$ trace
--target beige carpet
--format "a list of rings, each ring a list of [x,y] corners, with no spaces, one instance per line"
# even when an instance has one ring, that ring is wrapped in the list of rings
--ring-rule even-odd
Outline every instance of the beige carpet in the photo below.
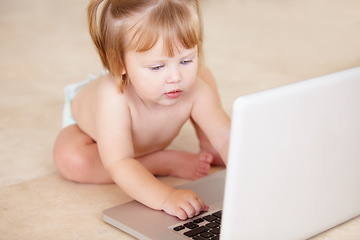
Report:
[[[101,211],[109,207],[131,199],[114,185],[86,185],[67,182],[58,175],[52,161],[52,145],[61,124],[61,115],[63,100],[63,86],[86,79],[88,73],[98,74],[102,68],[88,35],[85,11],[88,0],[65,0],[59,1],[37,0],[1,0],[0,6],[0,138],[0,239],[133,239],[132,237],[108,225],[101,220]],[[273,0],[201,0],[205,32],[205,55],[207,64],[215,74],[225,110],[230,114],[232,102],[238,96],[294,82],[360,65],[360,0],[293,0],[289,1]],[[360,217],[315,237],[316,240],[360,239]],[[197,152],[196,141],[191,125],[187,124],[171,147]],[[167,177],[161,179],[171,185],[182,184],[185,180]]]

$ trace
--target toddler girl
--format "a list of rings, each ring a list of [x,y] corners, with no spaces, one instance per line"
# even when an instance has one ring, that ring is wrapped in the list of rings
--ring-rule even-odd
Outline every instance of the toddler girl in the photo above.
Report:
[[[88,7],[89,26],[90,32],[103,64],[107,71],[98,78],[66,87],[66,99],[64,111],[64,127],[59,134],[54,147],[54,161],[61,175],[69,180],[86,183],[103,183],[114,182],[131,197],[153,209],[162,210],[183,220],[194,216],[209,208],[197,194],[189,190],[177,190],[158,180],[154,175],[171,175],[191,179],[195,179],[206,175],[211,163],[227,159],[227,155],[230,127],[230,119],[223,110],[217,95],[213,77],[207,68],[201,66],[200,61],[202,53],[202,30],[198,0],[104,0],[101,17],[97,20],[97,11],[103,0],[92,0]],[[198,154],[166,149],[188,119],[192,120],[199,136],[201,152]]]

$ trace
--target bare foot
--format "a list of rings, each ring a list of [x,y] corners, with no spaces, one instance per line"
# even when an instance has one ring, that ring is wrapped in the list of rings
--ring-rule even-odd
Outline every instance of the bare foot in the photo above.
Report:
[[[198,179],[207,175],[214,157],[210,154],[205,152],[200,152],[199,154],[195,154],[184,152],[178,152],[178,157],[174,156],[172,160],[169,162],[171,165],[170,175],[187,179],[194,180]]]
[[[225,164],[220,155],[213,147],[208,141],[203,141],[205,142],[200,142],[200,152],[203,152],[211,154],[213,158],[212,165],[215,166],[225,166]]]
[[[156,152],[137,158],[152,174],[160,176],[167,176],[169,175],[182,178],[193,180],[200,178],[207,175],[213,161],[213,156],[209,153],[205,152],[201,152],[198,154],[187,152],[175,150],[165,150]]]

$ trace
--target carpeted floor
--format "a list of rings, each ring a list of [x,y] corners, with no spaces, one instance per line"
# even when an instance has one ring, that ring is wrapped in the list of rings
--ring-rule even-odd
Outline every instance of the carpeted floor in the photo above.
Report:
[[[102,67],[88,35],[85,10],[88,0],[66,0],[58,1],[36,0],[1,0],[0,6],[0,150],[2,154],[0,158],[0,239],[133,239],[132,237],[104,223],[101,218],[102,210],[131,199],[114,185],[92,185],[78,184],[66,181],[58,175],[52,161],[52,146],[61,125],[61,116],[63,100],[63,87],[67,84],[81,81],[87,78],[88,73],[98,74]],[[360,65],[360,0],[294,0],[290,1],[268,0],[201,0],[205,33],[205,61],[216,76],[224,108],[230,114],[233,101],[238,96],[295,82]],[[313,238],[317,240],[360,239],[360,217]],[[196,152],[196,140],[191,125],[187,124],[171,147]],[[165,176],[162,180],[172,185],[183,184],[183,180]]]

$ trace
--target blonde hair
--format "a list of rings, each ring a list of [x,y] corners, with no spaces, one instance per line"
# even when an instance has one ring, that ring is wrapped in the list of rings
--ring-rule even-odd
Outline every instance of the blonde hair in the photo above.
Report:
[[[140,52],[144,52],[150,50],[157,42],[160,36],[163,36],[164,48],[164,52],[171,58],[178,50],[178,43],[186,49],[190,49],[197,46],[198,50],[199,59],[201,59],[203,34],[198,0],[91,0],[88,9],[89,32],[103,64],[116,79],[120,91],[122,92],[129,80],[126,74],[125,55],[126,51],[131,49]],[[97,16],[98,8],[103,1],[105,1],[100,18],[98,25]]]

